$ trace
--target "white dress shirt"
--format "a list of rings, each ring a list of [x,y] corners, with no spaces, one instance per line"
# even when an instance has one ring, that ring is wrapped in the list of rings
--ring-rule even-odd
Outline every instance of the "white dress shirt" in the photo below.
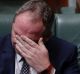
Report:
[[[21,69],[22,67],[23,61],[20,61],[22,57],[18,54],[16,52],[15,63],[15,74],[20,74]],[[31,67],[30,68],[30,74],[38,74],[36,70]],[[55,74],[55,69],[53,68],[52,67],[51,74]]]

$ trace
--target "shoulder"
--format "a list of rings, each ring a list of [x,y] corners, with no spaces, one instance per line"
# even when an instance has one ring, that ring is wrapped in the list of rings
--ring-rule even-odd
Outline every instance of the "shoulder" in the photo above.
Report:
[[[5,44],[9,35],[4,35],[6,36],[0,37],[0,49],[2,49],[2,48]]]
[[[9,53],[13,50],[10,49],[13,49],[11,39],[11,35],[9,34],[5,35],[4,37],[0,37],[0,53],[5,52]]]
[[[47,41],[47,45],[50,49],[49,48],[50,52],[55,52],[55,55],[59,56],[68,57],[71,55],[72,55],[76,54],[74,53],[77,52],[77,48],[76,45],[75,45],[72,43],[66,41],[62,39],[58,38],[54,36],[53,36]]]
[[[51,37],[46,43],[47,49],[48,49],[51,61],[53,64],[55,63],[56,68],[60,67],[60,65],[64,63],[68,65],[68,63],[71,64],[70,62],[74,60],[78,60],[76,59],[77,57],[77,47],[73,44],[62,39],[55,37]],[[74,58],[74,59],[73,60],[73,58]]]
[[[0,51],[2,47],[3,46],[5,41],[5,37],[0,37]]]
[[[53,36],[46,42],[49,44],[53,46],[58,48],[59,46],[59,49],[66,48],[64,49],[68,49],[77,48],[75,47],[77,46],[72,43],[62,39],[58,38],[54,36]]]
[[[11,58],[15,51],[12,45],[11,39],[11,35],[9,34],[5,36],[0,38],[0,58],[4,58],[2,57],[7,58]]]
[[[59,48],[61,52],[65,55],[70,55],[68,56],[73,55],[77,52],[77,46],[72,43],[62,39],[55,37],[52,38],[53,40],[56,44],[57,47],[58,45],[58,50]]]

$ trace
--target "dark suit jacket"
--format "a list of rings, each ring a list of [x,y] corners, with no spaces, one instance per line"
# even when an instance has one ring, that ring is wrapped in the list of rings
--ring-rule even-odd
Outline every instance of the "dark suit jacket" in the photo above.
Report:
[[[46,46],[49,52],[49,54],[50,60],[52,64],[55,68],[56,70],[56,74],[80,74],[80,71],[77,64],[77,57],[76,59],[77,55],[77,50],[76,46],[72,45],[72,44],[65,41],[57,38],[55,37],[51,37],[46,43],[45,41],[45,46]],[[1,39],[0,37],[0,74],[15,74],[15,50],[12,45],[11,42],[11,37],[12,36],[8,35],[3,38]]]

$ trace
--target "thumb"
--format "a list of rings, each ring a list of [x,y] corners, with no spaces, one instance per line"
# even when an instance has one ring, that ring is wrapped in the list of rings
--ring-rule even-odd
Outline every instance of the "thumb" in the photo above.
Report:
[[[41,47],[45,47],[43,42],[43,38],[41,37],[38,42],[38,43]]]

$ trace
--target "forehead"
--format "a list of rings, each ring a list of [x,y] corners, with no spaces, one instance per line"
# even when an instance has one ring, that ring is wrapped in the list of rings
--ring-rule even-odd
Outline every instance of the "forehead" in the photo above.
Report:
[[[27,12],[20,13],[20,14],[16,16],[15,21],[19,20],[23,21],[21,20],[27,21],[25,20],[32,21],[36,20],[41,19],[40,15],[38,13],[29,11],[25,11]]]

